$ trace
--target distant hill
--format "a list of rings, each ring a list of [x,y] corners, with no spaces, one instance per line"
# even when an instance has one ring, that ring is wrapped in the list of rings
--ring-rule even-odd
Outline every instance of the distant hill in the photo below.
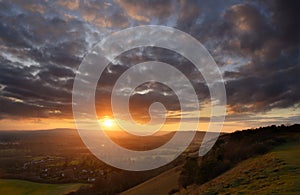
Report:
[[[154,170],[141,172],[131,172],[117,169],[106,164],[94,156],[83,143],[76,129],[51,129],[47,130],[38,130],[30,131],[26,130],[4,131],[0,131],[0,178],[4,179],[0,187],[5,186],[9,184],[9,188],[1,188],[0,194],[10,194],[5,191],[16,188],[21,190],[27,188],[27,185],[40,187],[34,183],[58,184],[64,184],[68,183],[77,184],[87,183],[92,185],[79,189],[75,194],[95,194],[99,193],[106,194],[116,194],[137,185],[166,171],[183,163],[185,158],[185,153],[172,162],[167,165]],[[165,132],[152,136],[148,136],[143,139],[120,132],[110,132],[110,137],[121,146],[138,150],[145,150],[158,147],[166,142],[175,134],[171,132]],[[198,132],[188,150],[194,150],[194,148],[199,148],[204,132]],[[178,170],[176,178],[173,179],[176,184],[181,170]],[[183,138],[191,132],[181,132]],[[99,133],[96,131],[91,131],[91,136],[95,138],[94,133]],[[33,183],[26,183],[27,180]]]
[[[192,144],[180,157],[170,164],[156,170],[141,172],[131,172],[119,170],[104,164],[92,155],[82,142],[76,130],[72,129],[62,129],[34,131],[0,131],[0,172],[1,178],[23,179],[32,181],[52,183],[82,183],[86,182],[91,183],[91,187],[82,188],[73,194],[93,194],[97,193],[112,194],[124,191],[124,194],[221,194],[251,193],[266,194],[272,193],[286,194],[299,194],[300,190],[300,125],[282,126],[271,126],[234,132],[229,134],[222,134],[212,149],[202,158],[197,154],[205,132],[198,132]],[[171,138],[172,133],[162,134],[158,136],[151,136],[145,141],[134,136],[114,132],[109,135],[115,141],[124,147],[142,150],[157,147]],[[183,137],[190,132],[182,132]],[[87,173],[83,173],[84,170],[93,170]],[[96,180],[88,182],[90,177]]]

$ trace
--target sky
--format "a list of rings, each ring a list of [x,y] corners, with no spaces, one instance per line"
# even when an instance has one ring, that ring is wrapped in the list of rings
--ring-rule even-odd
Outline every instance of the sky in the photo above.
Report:
[[[97,43],[112,33],[131,27],[142,25],[161,25],[175,28],[191,35],[204,45],[216,62],[222,74],[225,83],[227,102],[227,113],[223,131],[228,132],[235,130],[262,126],[300,123],[300,63],[299,54],[300,50],[299,1],[270,1],[241,1],[237,0],[219,1],[214,0],[208,1],[171,1],[167,0],[139,1],[116,0],[96,1],[75,0],[57,1],[27,1],[19,0],[7,1],[0,1],[0,130],[27,130],[61,128],[75,128],[72,110],[72,89],[76,72],[84,57]],[[117,57],[107,68],[100,77],[96,92],[95,102],[99,120],[106,118],[113,118],[110,103],[111,91],[116,81],[124,71],[138,63],[153,60],[171,64],[186,75],[194,86],[199,102],[200,112],[204,114],[200,119],[200,130],[205,130],[208,126],[210,109],[209,105],[210,95],[204,80],[187,59],[176,53],[161,48],[145,47],[130,50]],[[142,123],[149,121],[148,107],[154,102],[159,101],[167,108],[166,130],[175,129],[178,125],[178,118],[184,114],[183,122],[192,124],[198,120],[192,112],[188,113],[181,113],[177,95],[168,87],[156,82],[149,82],[137,87],[131,98],[129,107],[134,120]]]

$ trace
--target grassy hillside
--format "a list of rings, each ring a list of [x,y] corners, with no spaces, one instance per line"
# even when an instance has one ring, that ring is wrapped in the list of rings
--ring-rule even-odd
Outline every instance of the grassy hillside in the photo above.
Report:
[[[178,172],[166,172],[125,192],[124,194],[216,194],[300,194],[300,125],[285,126],[281,126],[272,126],[249,130],[239,131],[221,136],[210,152],[203,157],[194,156],[195,151],[191,151],[184,165],[181,169],[181,173],[177,182],[173,180],[178,177]]]
[[[36,183],[22,180],[18,180],[0,179],[0,194],[19,195],[24,195],[28,194],[33,195],[54,194],[56,195],[63,194],[64,194],[78,190],[79,188],[83,186],[87,186],[87,184],[48,184]]]
[[[200,158],[196,156],[194,157],[188,158],[184,166],[180,179],[180,184],[184,187],[194,183],[200,185],[216,177],[235,166],[240,162],[255,156],[264,154],[274,148],[287,142],[298,140],[300,131],[300,125],[284,126],[274,126],[265,127],[251,130],[238,131],[227,135],[221,136],[213,147],[205,156]]]
[[[178,181],[181,170],[181,166],[174,168],[159,175],[145,182],[130,189],[126,191],[121,193],[120,195],[137,195],[144,194],[142,195],[162,194],[166,194],[173,189],[178,188]]]
[[[194,194],[249,194],[253,193],[258,194],[300,194],[300,141],[287,143],[275,148],[275,149],[263,155],[248,159],[240,163],[232,169],[212,180],[200,186],[194,185],[188,187],[187,190],[182,189],[180,194],[187,194],[185,193]]]

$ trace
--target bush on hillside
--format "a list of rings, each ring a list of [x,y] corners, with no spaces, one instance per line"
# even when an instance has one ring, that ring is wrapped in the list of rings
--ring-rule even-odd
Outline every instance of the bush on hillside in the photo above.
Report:
[[[214,178],[235,166],[238,163],[246,159],[254,156],[263,154],[269,151],[273,148],[285,142],[288,136],[286,136],[289,132],[293,132],[300,131],[300,125],[284,126],[285,125],[277,126],[274,125],[266,127],[262,127],[255,129],[246,130],[242,131],[238,131],[233,133],[224,135],[220,137],[214,146],[204,157],[198,158],[188,158],[183,168],[179,181],[180,185],[184,187],[194,183],[198,184],[202,184]]]

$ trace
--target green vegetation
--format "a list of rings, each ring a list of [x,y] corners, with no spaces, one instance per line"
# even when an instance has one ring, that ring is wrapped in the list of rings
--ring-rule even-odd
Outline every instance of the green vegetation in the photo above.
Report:
[[[251,193],[266,194],[296,194],[300,192],[300,130],[299,125],[294,125],[289,127],[282,126],[278,127],[274,126],[241,132],[237,132],[229,135],[223,136],[213,149],[203,158],[199,161],[195,158],[189,159],[186,163],[183,171],[181,175],[180,182],[187,189],[182,189],[182,194],[188,193],[191,194],[247,194]]]
[[[238,131],[231,134],[225,135],[220,137],[212,149],[203,157],[199,159],[197,158],[189,158],[185,164],[179,182],[184,187],[194,183],[200,185],[214,178],[232,168],[238,163],[248,158],[263,154],[277,146],[278,146],[290,140],[296,139],[290,134],[296,134],[300,129],[299,125],[294,125],[287,127],[282,125],[278,127],[274,125],[268,127],[260,128],[253,130]]]
[[[218,194],[299,194],[300,190],[300,125],[283,126],[272,126],[236,132],[229,134],[222,135],[213,148],[207,155],[201,158],[197,157],[192,157],[196,152],[191,150],[185,163],[182,168],[178,183],[174,183],[173,179],[179,177],[173,172],[166,172],[124,192],[121,194]]]
[[[2,132],[0,152],[0,172],[1,178],[13,178],[21,180],[0,180],[0,194],[116,194],[128,190],[124,194],[172,194],[178,192],[184,194],[247,194],[251,193],[266,194],[299,194],[300,190],[300,125],[285,126],[273,126],[249,130],[240,131],[220,136],[217,142],[205,157],[192,157],[199,150],[199,145],[192,145],[186,153],[170,164],[155,170],[140,172],[132,172],[119,170],[108,166],[97,160],[82,144],[78,138],[70,132],[52,132],[51,136],[36,132],[29,134],[34,136],[30,136],[24,133],[20,135],[12,132]],[[131,141],[123,139],[125,144],[130,145]],[[41,183],[28,182],[24,180],[36,181]],[[201,143],[202,135],[197,142]],[[40,147],[46,143],[48,147]],[[69,137],[73,135],[72,139],[65,139]],[[65,143],[59,147],[58,143]],[[64,184],[66,183],[79,183],[77,184]],[[71,140],[67,142],[62,140]]]
[[[91,185],[85,186],[79,189],[76,193],[71,191],[67,192],[73,194],[115,194],[124,191],[158,175],[163,172],[168,170],[184,162],[183,155],[171,163],[158,169],[144,172],[130,172],[117,169],[107,165],[95,157],[82,142],[76,130],[65,129],[65,130],[33,131],[0,131],[0,179],[13,179],[25,181],[31,181],[39,183],[55,184],[78,183],[86,183]],[[138,150],[153,148],[158,145],[169,139],[168,135],[165,134],[148,137],[148,142],[143,142],[142,139],[137,140],[135,137],[129,137],[115,132],[112,136],[125,146],[129,148],[134,148]],[[203,133],[198,133],[198,139],[202,138]],[[11,189],[18,189],[17,185]],[[1,194],[11,194],[9,193],[0,193]],[[1,184],[2,188],[5,184]]]
[[[190,194],[250,194],[255,192],[257,194],[299,194],[300,190],[300,141],[296,142],[290,142],[278,147],[266,154],[251,158],[240,163],[232,169],[212,180],[200,186],[196,186],[196,185],[188,187],[187,191],[182,191],[183,194],[188,192]]]
[[[0,179],[0,194],[19,195],[31,194],[30,195],[54,194],[58,195],[59,194],[64,194],[69,193],[73,191],[77,191],[80,187],[85,186],[87,186],[87,184],[47,184],[37,183],[21,180]]]

